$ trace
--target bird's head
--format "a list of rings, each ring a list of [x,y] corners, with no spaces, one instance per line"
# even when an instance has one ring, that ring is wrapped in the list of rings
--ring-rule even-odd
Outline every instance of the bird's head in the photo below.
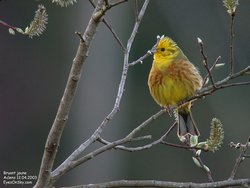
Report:
[[[154,52],[154,58],[155,60],[166,59],[170,60],[173,59],[177,58],[182,54],[184,55],[181,50],[177,45],[171,38],[167,37],[161,37],[158,43]]]

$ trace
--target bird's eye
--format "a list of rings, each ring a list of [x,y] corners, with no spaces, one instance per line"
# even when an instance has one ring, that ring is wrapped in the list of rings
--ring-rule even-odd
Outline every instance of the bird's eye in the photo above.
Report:
[[[165,48],[163,48],[159,49],[163,52],[165,51]]]

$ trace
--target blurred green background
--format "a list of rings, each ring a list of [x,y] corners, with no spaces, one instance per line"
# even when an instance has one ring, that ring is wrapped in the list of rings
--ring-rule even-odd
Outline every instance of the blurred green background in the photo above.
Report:
[[[38,173],[46,139],[56,113],[67,79],[71,64],[76,52],[79,41],[73,32],[78,31],[83,32],[89,20],[93,9],[88,1],[80,1],[76,4],[67,8],[61,8],[47,1],[33,1],[5,0],[0,2],[0,19],[18,27],[25,28],[33,18],[37,5],[41,3],[46,6],[49,16],[49,23],[43,36],[31,38],[18,34],[11,36],[6,28],[0,25],[0,88],[0,119],[1,129],[0,133],[1,153],[0,157],[1,171],[24,171],[31,175],[37,175]],[[155,43],[157,35],[166,35],[175,40],[189,58],[200,70],[203,76],[206,72],[202,65],[202,59],[197,42],[197,37],[201,38],[205,45],[205,50],[209,63],[213,63],[220,54],[222,63],[229,63],[229,31],[230,19],[221,1],[215,0],[206,1],[194,0],[185,1],[179,0],[155,0],[150,2],[131,51],[130,62],[142,56]],[[90,136],[113,107],[120,79],[123,63],[123,52],[105,25],[101,24],[91,47],[89,57],[85,63],[83,73],[66,128],[63,135],[56,160],[55,167],[61,163],[68,155]],[[151,179],[173,181],[186,181],[203,182],[207,181],[206,175],[193,163],[191,153],[185,150],[159,145],[148,150],[132,153],[114,150],[103,153],[92,160],[74,169],[60,179],[56,186],[95,183],[123,179]],[[228,147],[229,141],[240,142],[245,142],[250,134],[250,86],[244,86],[221,90],[203,99],[196,102],[193,108],[193,114],[201,132],[201,141],[208,138],[211,118],[216,117],[223,121],[225,132],[224,144],[217,153],[202,153],[202,157],[211,170],[215,180],[220,180],[228,178],[239,152]],[[105,129],[102,136],[110,141],[123,137],[142,122],[160,109],[150,96],[147,84],[147,78],[151,65],[152,57],[148,57],[144,62],[133,67],[129,71],[125,93],[120,107],[120,111]],[[237,10],[235,22],[235,71],[240,70],[250,64],[250,26],[249,22],[250,14],[250,2],[241,0]],[[133,1],[129,1],[107,12],[106,17],[125,45],[132,30],[135,19]],[[152,123],[150,127],[145,130],[140,134],[152,134],[154,140],[160,137],[174,120],[165,115]],[[250,160],[245,160],[239,170],[237,177],[250,177]],[[214,71],[215,80],[220,80],[228,74],[229,65]],[[172,142],[179,143],[174,132],[168,139]],[[139,146],[146,142],[138,142]],[[98,144],[91,149],[101,145]]]

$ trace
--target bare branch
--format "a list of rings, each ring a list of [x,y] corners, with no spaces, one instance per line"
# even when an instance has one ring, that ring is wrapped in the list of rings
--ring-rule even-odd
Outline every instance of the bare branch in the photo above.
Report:
[[[73,62],[66,86],[54,121],[50,131],[47,139],[43,156],[40,169],[39,176],[36,185],[33,187],[37,188],[50,187],[55,183],[51,181],[51,177],[50,175],[54,162],[58,149],[61,137],[65,126],[68,119],[69,112],[77,89],[78,82],[81,76],[82,68],[86,58],[89,51],[89,47],[92,40],[102,17],[107,9],[103,9],[103,1],[100,0],[98,3],[96,8],[93,13],[89,23],[82,38],[84,39],[84,42],[81,40],[75,57]]]
[[[216,86],[211,72],[208,64],[207,57],[204,52],[204,45],[201,39],[199,37],[198,39],[198,43],[200,46],[200,51],[202,55],[204,60],[203,61],[204,67],[205,67],[207,71],[213,87],[216,88]]]
[[[210,66],[209,72],[213,72],[212,71],[214,68],[214,66],[215,68],[221,58],[221,56],[218,56],[217,58],[211,67]],[[203,87],[205,85],[207,80],[209,76],[209,73],[206,73],[208,74],[204,77],[203,82]]]
[[[102,21],[110,31],[118,43],[121,47],[124,52],[125,50],[125,48],[122,42],[114,30],[111,26],[111,24],[109,24],[109,23],[105,17],[104,17]],[[96,7],[93,1],[94,0],[89,0],[89,1],[94,8]],[[122,3],[127,1],[122,1],[124,2],[119,2]]]
[[[234,72],[234,35],[235,37],[234,32],[234,23],[235,13],[233,14],[231,14],[231,18],[230,31],[230,74],[231,76]]]
[[[103,22],[111,32],[118,43],[121,47],[124,52],[126,48],[124,46],[122,42],[112,27],[111,24],[109,24],[107,20],[106,20],[104,17]]]
[[[210,95],[216,91],[220,89],[236,86],[247,85],[250,83],[248,82],[244,82],[234,83],[228,84],[229,81],[241,76],[246,75],[244,74],[250,71],[250,66],[247,67],[238,72],[228,76],[225,78],[221,80],[216,82],[216,87],[215,89],[212,85],[205,87],[198,91],[196,95],[192,97],[186,99],[180,102],[178,106],[186,102],[198,99],[199,98],[201,98],[205,96]]]
[[[165,141],[161,141],[162,144],[173,147],[183,149],[193,149],[196,147],[193,147],[182,145],[170,143]]]
[[[81,164],[91,159],[100,154],[113,148],[119,148],[125,150],[126,150],[130,149],[120,145],[133,141],[134,141],[136,133],[137,133],[150,124],[148,123],[152,121],[156,118],[157,118],[164,113],[165,113],[165,109],[163,109],[152,116],[132,131],[125,137],[121,139],[117,140],[113,142],[108,142],[100,138],[100,134],[97,139],[97,140],[105,142],[107,145],[103,146],[88,154],[78,159],[75,158],[79,156],[74,155],[72,154],[76,153],[78,154],[81,149],[80,147],[72,153],[70,157],[63,162],[51,175],[52,176],[52,180],[55,181],[63,175],[72,169]],[[161,141],[172,129],[175,125],[175,123],[160,139],[156,141],[151,144],[138,148],[133,148],[132,150],[136,151],[140,150],[147,149],[161,142]],[[69,158],[71,158],[74,157],[74,160],[69,160]]]
[[[209,183],[210,182],[213,182],[214,181],[211,173],[210,169],[208,169],[208,168],[204,163],[199,155],[196,154],[197,150],[196,149],[192,149],[193,154],[196,159],[199,163],[200,164],[200,168],[205,172],[208,178]]]
[[[138,15],[139,14],[138,11],[138,0],[135,0],[134,3],[134,8],[135,14],[134,12],[135,16],[135,21],[137,21]]]
[[[144,128],[152,121],[157,118],[164,113],[165,113],[165,109],[163,109],[152,116],[132,131],[125,137],[121,139],[120,139],[113,142],[104,141],[106,140],[100,138],[100,134],[97,139],[97,140],[102,142],[106,144],[107,145],[101,147],[90,153],[78,159],[77,160],[75,155],[75,160],[69,161],[65,160],[62,165],[61,165],[51,174],[53,181],[55,181],[60,177],[72,169],[81,164],[87,161],[104,152],[113,148],[119,148],[117,149],[136,151],[147,149],[161,142],[163,138],[165,138],[174,127],[176,124],[175,122],[164,135],[159,139],[151,144],[144,146],[136,148],[129,148],[120,145],[125,144],[132,141],[138,138],[134,138],[137,132],[141,131]],[[78,154],[79,150],[78,152],[77,150],[73,152],[73,154],[77,151]]]
[[[123,70],[120,83],[119,86],[117,95],[114,106],[111,112],[107,115],[99,126],[91,136],[91,137],[79,146],[66,160],[51,173],[51,176],[54,182],[60,177],[67,172],[73,168],[90,159],[94,156],[99,154],[120,144],[125,144],[123,143],[129,142],[132,137],[128,137],[125,139],[121,139],[114,142],[113,142],[109,145],[104,146],[85,156],[77,160],[76,160],[85,149],[99,138],[101,133],[103,129],[119,110],[120,105],[123,94],[129,66],[128,67],[129,56],[132,44],[136,35],[138,31],[139,26],[144,15],[146,9],[149,2],[149,0],[146,0],[144,3],[142,8],[139,14],[139,18],[137,22],[135,23],[134,28],[129,39],[127,43],[127,47],[124,53],[124,59]],[[95,15],[100,20],[104,14],[104,11],[102,15],[99,11],[98,14],[92,14]],[[98,9],[100,3],[98,3],[95,10]]]
[[[148,149],[160,143],[166,142],[164,141],[163,141],[174,127],[178,124],[175,122],[167,131],[165,134],[158,139],[149,144],[143,145],[145,146],[135,147],[128,147],[119,145],[114,148],[117,149],[118,149],[130,152],[140,151]],[[98,141],[100,141],[102,143],[108,145],[106,144],[111,144],[111,142],[109,142],[103,139],[99,138]],[[143,126],[149,125],[149,121],[143,123],[140,125],[145,125]],[[137,129],[137,131],[142,129],[143,128],[145,127],[142,126],[137,126],[141,128],[140,129],[135,128]],[[148,118],[151,119],[152,119],[152,117]]]
[[[139,63],[141,63],[142,65],[144,58],[145,60],[148,56],[152,55],[156,48],[160,40],[160,38],[158,38],[156,44],[149,50],[141,57],[138,59],[130,63],[129,62],[129,66],[133,66]]]
[[[61,187],[64,188],[105,188],[126,187],[154,187],[169,188],[167,187],[176,188],[188,188],[186,187],[193,188],[211,188],[211,187],[215,188],[219,188],[231,186],[242,186],[246,187],[250,185],[250,178],[246,179],[228,180],[214,182],[206,183],[201,183],[181,182],[170,182],[166,181],[148,180],[125,180],[113,181],[104,183],[94,184],[84,185],[80,185],[68,187]]]
[[[236,161],[230,176],[229,179],[234,179],[241,163],[243,162],[245,155],[245,154],[247,151],[249,146],[248,145],[250,141],[250,137],[249,137],[246,142],[245,144],[240,144],[242,143],[235,144],[232,142],[230,143],[230,147],[233,148],[240,149],[240,153],[237,159],[236,160]]]
[[[224,84],[219,87],[219,89],[231,87],[236,86],[240,86],[249,85],[250,83],[250,81],[245,81],[247,82],[232,83],[228,84]]]
[[[111,4],[110,4],[109,8],[112,8],[113,7],[121,4],[128,1],[129,0],[117,0],[115,3]]]
[[[14,30],[18,29],[17,28],[17,27],[10,25],[7,23],[1,20],[0,19],[0,24],[8,28],[10,28]]]

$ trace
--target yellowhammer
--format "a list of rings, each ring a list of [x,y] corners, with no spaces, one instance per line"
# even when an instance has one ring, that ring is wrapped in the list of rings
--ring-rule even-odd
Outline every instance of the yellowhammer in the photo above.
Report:
[[[173,107],[177,105],[177,103],[188,97],[193,96],[197,90],[201,89],[203,80],[195,66],[191,63],[174,41],[168,37],[162,36],[158,44],[154,53],[154,59],[151,70],[149,75],[148,82],[150,93],[154,99],[160,106],[168,108],[171,106]],[[177,134],[182,142],[186,142],[188,143],[191,136],[198,137],[200,134],[192,117],[190,109],[192,104],[188,102],[177,109],[178,115],[176,115],[178,123],[178,130]]]

